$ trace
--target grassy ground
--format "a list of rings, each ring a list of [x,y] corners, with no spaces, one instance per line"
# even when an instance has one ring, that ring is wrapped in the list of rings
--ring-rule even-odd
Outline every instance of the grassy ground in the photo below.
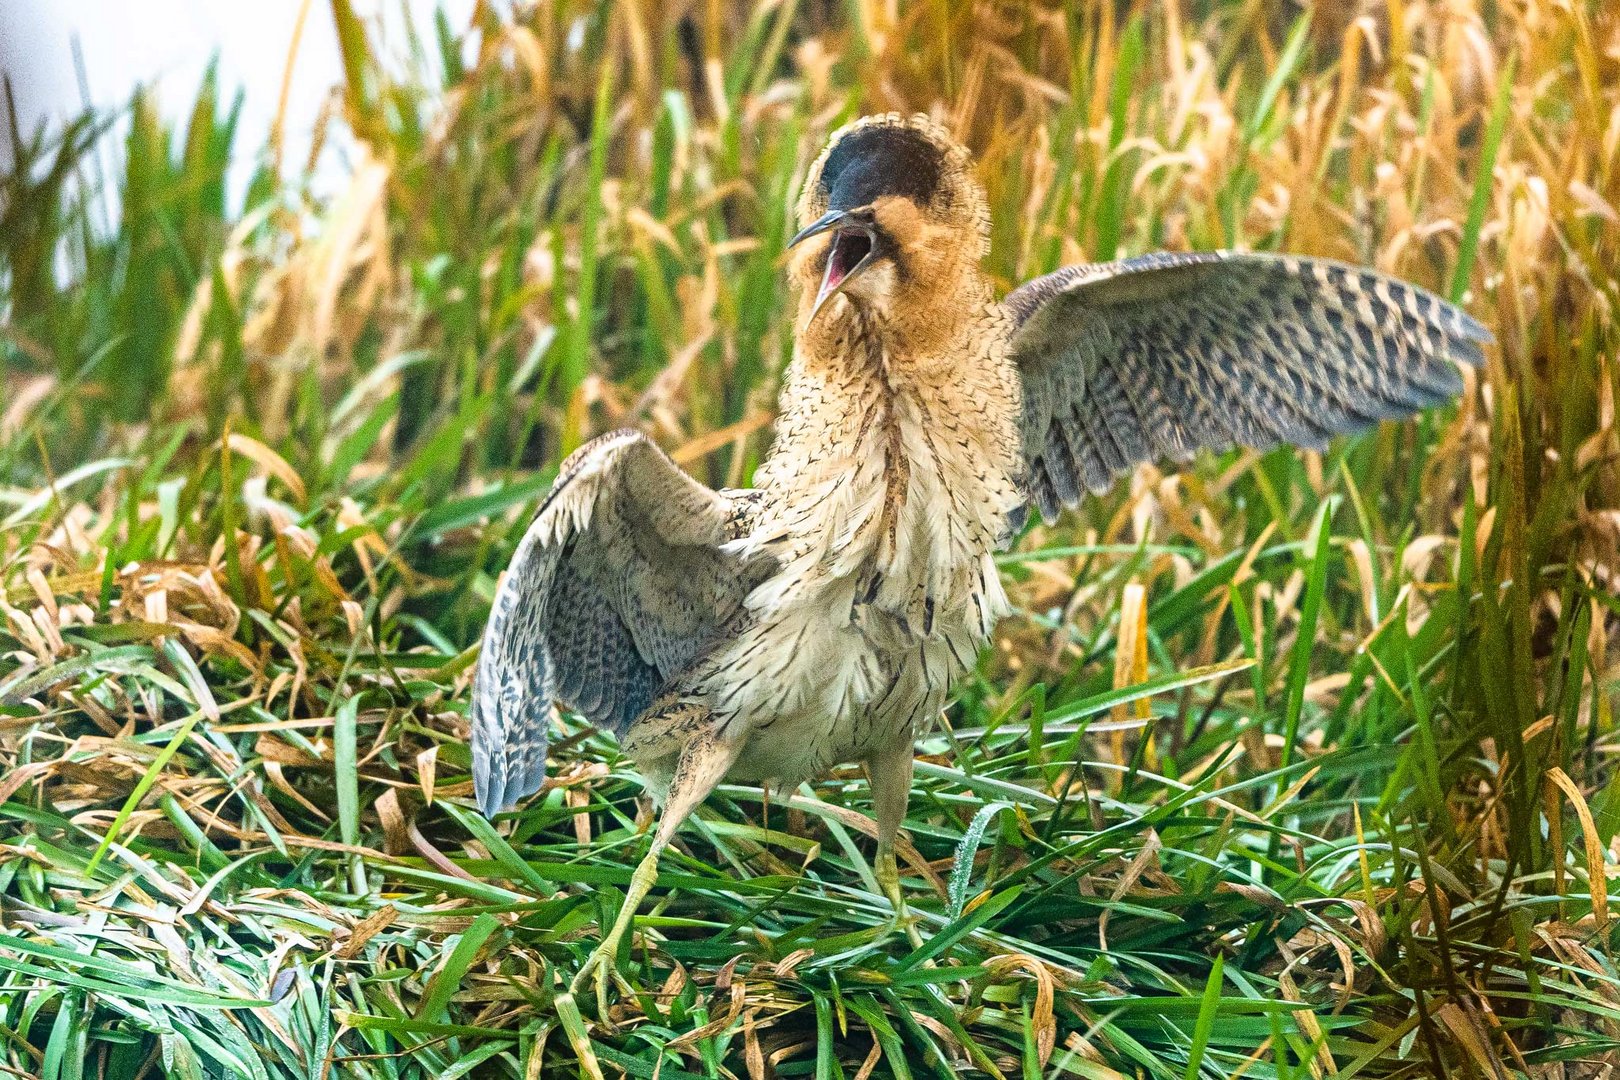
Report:
[[[1059,7],[811,0],[481,8],[474,27],[365,25],[331,0],[348,67],[330,121],[358,140],[352,180],[336,200],[315,203],[273,133],[240,131],[211,82],[180,131],[141,98],[115,152],[91,150],[100,117],[39,137],[13,131],[20,167],[0,179],[5,378],[0,440],[0,1075],[78,1077],[1019,1076],[1601,1076],[1620,1065],[1620,978],[1607,891],[1620,823],[1614,708],[1620,664],[1620,442],[1615,429],[1620,182],[1620,19],[1600,0],[1288,7],[1239,1]],[[996,222],[989,270],[1009,285],[1062,263],[1162,247],[1283,249],[1369,263],[1464,301],[1499,339],[1458,408],[1312,454],[1227,455],[1173,476],[1149,470],[1065,522],[1035,529],[1004,563],[1019,610],[919,755],[905,882],[927,944],[881,935],[887,909],[869,874],[869,788],[852,770],[767,804],[755,789],[724,787],[683,833],[624,969],[642,993],[605,1018],[557,1008],[557,994],[615,910],[640,848],[637,775],[608,740],[563,717],[545,793],[491,826],[471,811],[464,700],[493,583],[561,454],[603,427],[640,424],[710,483],[744,481],[765,448],[776,379],[789,348],[780,260],[798,178],[832,126],[883,108],[934,109],[981,153]],[[262,162],[245,208],[227,205],[222,167],[245,154]]]

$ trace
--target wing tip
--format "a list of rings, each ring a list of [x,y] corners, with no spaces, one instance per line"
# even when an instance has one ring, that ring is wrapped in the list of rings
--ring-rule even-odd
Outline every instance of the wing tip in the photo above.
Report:
[[[519,801],[536,792],[544,785],[549,741],[546,729],[550,712],[535,724],[511,723],[511,710],[503,709],[500,696],[487,693],[476,677],[469,716],[471,723],[471,770],[476,805],[485,818],[492,820],[500,813],[514,808]]]
[[[1466,340],[1479,346],[1494,344],[1496,340],[1492,331],[1460,305],[1452,305],[1457,317],[1459,335]]]
[[[491,726],[480,701],[480,688],[475,684],[473,701],[469,714],[471,722],[471,736],[469,742],[471,753],[471,772],[474,790],[474,800],[480,812],[486,819],[493,820],[507,805],[505,794],[505,760],[501,748],[490,744],[494,741],[488,732]]]
[[[475,746],[472,773],[475,801],[480,812],[486,819],[493,820],[501,813],[515,809],[520,801],[537,792],[544,786],[545,775],[544,750],[540,750],[538,767],[513,760],[513,754],[499,753],[494,761],[490,761],[490,755]]]
[[[1474,368],[1484,367],[1486,360],[1484,347],[1496,344],[1495,336],[1485,327],[1462,312],[1461,333],[1455,335],[1451,355]]]
[[[493,821],[499,813],[506,809],[507,803],[504,796],[504,784],[499,782],[485,770],[480,770],[475,763],[473,773],[475,800],[480,813],[487,819]]]

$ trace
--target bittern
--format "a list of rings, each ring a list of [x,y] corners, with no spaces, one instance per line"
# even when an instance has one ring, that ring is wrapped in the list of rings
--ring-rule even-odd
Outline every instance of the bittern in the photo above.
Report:
[[[485,632],[472,703],[473,768],[478,805],[490,816],[541,787],[553,701],[618,735],[663,811],[616,920],[574,984],[593,976],[603,1004],[617,946],[655,880],[658,857],[682,822],[722,779],[792,785],[846,762],[866,764],[876,820],[875,872],[899,920],[903,907],[894,849],[912,783],[914,738],[941,712],[954,679],[970,668],[1009,606],[992,556],[1019,534],[1030,503],[1049,521],[1140,463],[1240,445],[1322,447],[1328,439],[1452,399],[1463,386],[1458,364],[1480,365],[1488,332],[1464,312],[1419,288],[1365,269],[1321,259],[1246,253],[1160,254],[1060,269],[997,299],[980,264],[988,249],[988,209],[968,151],[931,119],[890,114],[862,119],[838,130],[806,176],[788,270],[801,292],[773,447],[746,490],[712,490],[689,477],[645,435],[626,429],[594,439],[570,455],[512,559]]]

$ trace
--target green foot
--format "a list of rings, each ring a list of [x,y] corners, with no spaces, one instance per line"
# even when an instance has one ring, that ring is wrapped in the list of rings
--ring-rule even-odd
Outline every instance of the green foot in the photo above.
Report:
[[[568,993],[576,997],[589,984],[593,985],[597,1006],[598,1020],[605,1025],[612,1027],[609,1012],[611,1002],[609,988],[611,983],[624,996],[633,998],[635,991],[618,970],[616,962],[619,935],[612,934],[595,948],[584,965],[569,984]]]
[[[880,849],[873,868],[874,877],[891,905],[893,912],[889,926],[889,932],[903,929],[914,948],[921,948],[923,942],[914,917],[910,913],[905,901],[896,860],[892,850]]]

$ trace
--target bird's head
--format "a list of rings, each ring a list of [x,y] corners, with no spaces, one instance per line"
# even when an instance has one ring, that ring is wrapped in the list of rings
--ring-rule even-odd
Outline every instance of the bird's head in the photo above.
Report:
[[[978,265],[988,248],[988,218],[984,193],[973,175],[970,155],[942,126],[922,115],[887,114],[863,118],[837,130],[811,168],[797,208],[801,230],[788,244],[794,255],[792,271],[803,288],[802,325],[808,326],[825,310],[848,304],[891,319],[919,317],[953,297],[960,301],[964,283],[979,281]]]

